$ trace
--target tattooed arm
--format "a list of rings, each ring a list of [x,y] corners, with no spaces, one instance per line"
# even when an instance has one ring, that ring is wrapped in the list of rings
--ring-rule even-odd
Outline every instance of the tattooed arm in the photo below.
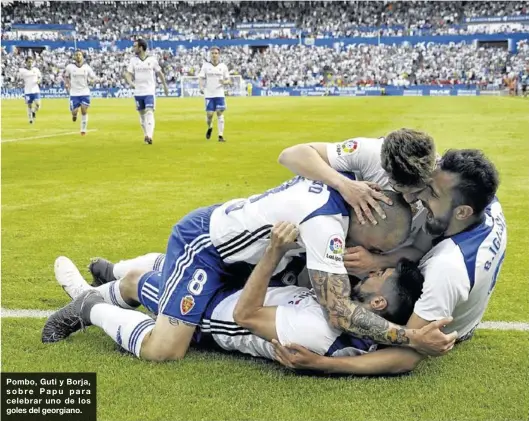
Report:
[[[364,308],[355,304],[350,300],[351,288],[348,276],[308,269],[311,282],[319,302],[326,312],[332,325],[337,328],[351,333],[363,338],[368,338],[382,344],[393,345],[409,345],[416,332],[392,323]]]

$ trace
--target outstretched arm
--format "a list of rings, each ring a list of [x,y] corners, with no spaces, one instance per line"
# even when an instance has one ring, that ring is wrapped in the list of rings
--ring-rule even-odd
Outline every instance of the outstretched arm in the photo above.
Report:
[[[420,354],[409,348],[389,348],[357,356],[335,357],[325,357],[312,352],[302,346],[295,344],[283,346],[276,341],[272,341],[277,361],[286,367],[294,369],[313,370],[329,373],[338,374],[371,375],[390,375],[406,373],[414,370],[423,358]]]
[[[370,208],[374,209],[383,219],[385,214],[376,200],[381,200],[391,205],[391,200],[383,194],[372,187],[375,184],[364,182],[350,180],[331,166],[327,151],[329,145],[334,146],[334,144],[322,143],[310,143],[308,144],[299,144],[283,150],[278,159],[279,163],[300,176],[313,180],[320,181],[338,191],[353,208],[360,222],[364,223],[366,218],[375,225],[377,221]],[[347,167],[343,167],[339,169],[350,173],[358,168]]]
[[[404,346],[413,348],[422,353],[430,355],[441,355],[447,352],[453,347],[457,334],[444,335],[436,326],[437,322],[443,325],[448,323],[447,319],[431,323],[420,329],[408,328],[390,322],[361,306],[354,304],[350,298],[351,288],[348,276],[309,269],[310,279],[319,302],[327,313],[331,325],[342,330],[363,338],[367,338],[381,344]]]
[[[235,307],[233,316],[236,323],[240,326],[249,329],[252,333],[269,341],[273,339],[278,339],[276,327],[276,311],[277,307],[268,306],[264,306],[264,303],[269,282],[276,268],[288,249],[295,246],[295,241],[298,235],[298,231],[294,225],[286,222],[276,223],[272,231],[270,243],[261,259],[254,269],[243,289],[242,293]]]

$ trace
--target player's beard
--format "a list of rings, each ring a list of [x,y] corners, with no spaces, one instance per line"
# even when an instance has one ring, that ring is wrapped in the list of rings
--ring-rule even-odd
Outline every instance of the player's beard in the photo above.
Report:
[[[426,230],[430,235],[435,236],[440,236],[444,234],[448,228],[452,217],[453,209],[452,208],[442,216],[436,217],[429,208],[425,205],[428,212],[427,219],[425,225]]]

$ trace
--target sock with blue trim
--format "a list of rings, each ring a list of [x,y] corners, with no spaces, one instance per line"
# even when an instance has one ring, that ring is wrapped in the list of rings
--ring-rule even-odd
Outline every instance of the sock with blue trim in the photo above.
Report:
[[[147,315],[138,311],[120,308],[106,303],[100,303],[94,305],[90,311],[90,321],[95,325],[101,328],[120,346],[140,358],[141,345],[146,335],[151,332],[155,325],[155,321]]]
[[[139,305],[139,303],[135,306],[128,303],[124,300],[120,292],[120,284],[121,280],[120,279],[107,283],[95,288],[100,292],[103,297],[106,303],[126,309],[133,309]]]

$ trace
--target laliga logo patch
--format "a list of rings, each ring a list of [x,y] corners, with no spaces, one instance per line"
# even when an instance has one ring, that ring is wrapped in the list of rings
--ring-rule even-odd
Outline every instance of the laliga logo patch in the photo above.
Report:
[[[189,313],[193,308],[195,304],[195,301],[193,296],[191,295],[187,295],[182,298],[180,305],[180,309],[182,314],[185,315]]]
[[[351,140],[344,142],[342,145],[342,149],[344,153],[351,153],[355,152],[358,147],[358,142],[355,140]]]
[[[328,251],[326,253],[325,257],[334,261],[342,262],[342,257],[344,249],[344,240],[340,236],[336,235],[329,239]]]
[[[337,237],[330,239],[329,247],[330,251],[334,254],[342,254],[343,252],[343,242],[341,238]]]

